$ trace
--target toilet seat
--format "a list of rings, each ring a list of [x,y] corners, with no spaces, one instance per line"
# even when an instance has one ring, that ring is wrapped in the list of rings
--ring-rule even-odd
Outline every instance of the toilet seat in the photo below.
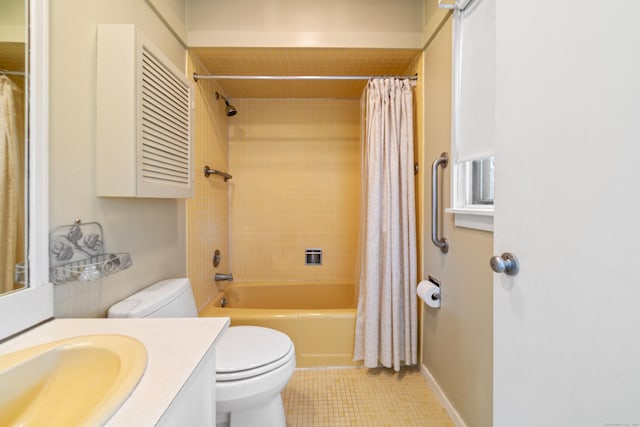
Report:
[[[256,326],[235,326],[228,329],[221,338],[217,348],[216,367],[216,382],[236,381],[253,377],[272,371],[285,364],[295,357],[294,345],[286,334],[272,329]]]

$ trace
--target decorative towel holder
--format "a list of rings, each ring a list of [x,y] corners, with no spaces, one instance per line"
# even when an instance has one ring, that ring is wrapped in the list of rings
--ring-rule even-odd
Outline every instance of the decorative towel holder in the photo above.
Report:
[[[128,269],[133,264],[129,253],[104,253],[104,243],[102,226],[96,222],[82,223],[79,218],[73,225],[60,226],[52,229],[49,236],[50,280],[57,285],[75,281],[91,281]]]

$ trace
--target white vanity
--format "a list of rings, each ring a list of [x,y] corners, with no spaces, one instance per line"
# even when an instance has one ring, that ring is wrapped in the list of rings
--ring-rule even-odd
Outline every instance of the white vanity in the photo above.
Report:
[[[229,318],[173,318],[169,319],[144,318],[140,319],[57,319],[50,321],[0,344],[0,356],[47,342],[88,335],[107,334],[125,335],[139,340],[145,347],[147,354],[146,369],[139,382],[130,395],[107,422],[105,426],[174,426],[178,425],[201,426],[211,426],[215,424],[215,346],[222,333],[229,325]],[[60,404],[74,405],[68,398],[61,398]]]

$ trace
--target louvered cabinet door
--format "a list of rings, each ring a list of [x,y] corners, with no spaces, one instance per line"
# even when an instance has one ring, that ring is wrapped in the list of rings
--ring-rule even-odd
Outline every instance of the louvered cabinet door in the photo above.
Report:
[[[193,196],[191,83],[134,25],[100,25],[98,29],[97,100],[97,148],[96,152],[97,194],[103,197],[136,197],[185,198]]]

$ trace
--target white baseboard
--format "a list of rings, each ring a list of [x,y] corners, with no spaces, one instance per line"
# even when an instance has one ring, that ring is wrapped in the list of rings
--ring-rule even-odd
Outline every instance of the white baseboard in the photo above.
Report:
[[[456,427],[467,427],[466,423],[463,420],[460,415],[448,399],[430,372],[423,364],[420,364],[420,371],[426,381],[438,400],[442,405]]]

